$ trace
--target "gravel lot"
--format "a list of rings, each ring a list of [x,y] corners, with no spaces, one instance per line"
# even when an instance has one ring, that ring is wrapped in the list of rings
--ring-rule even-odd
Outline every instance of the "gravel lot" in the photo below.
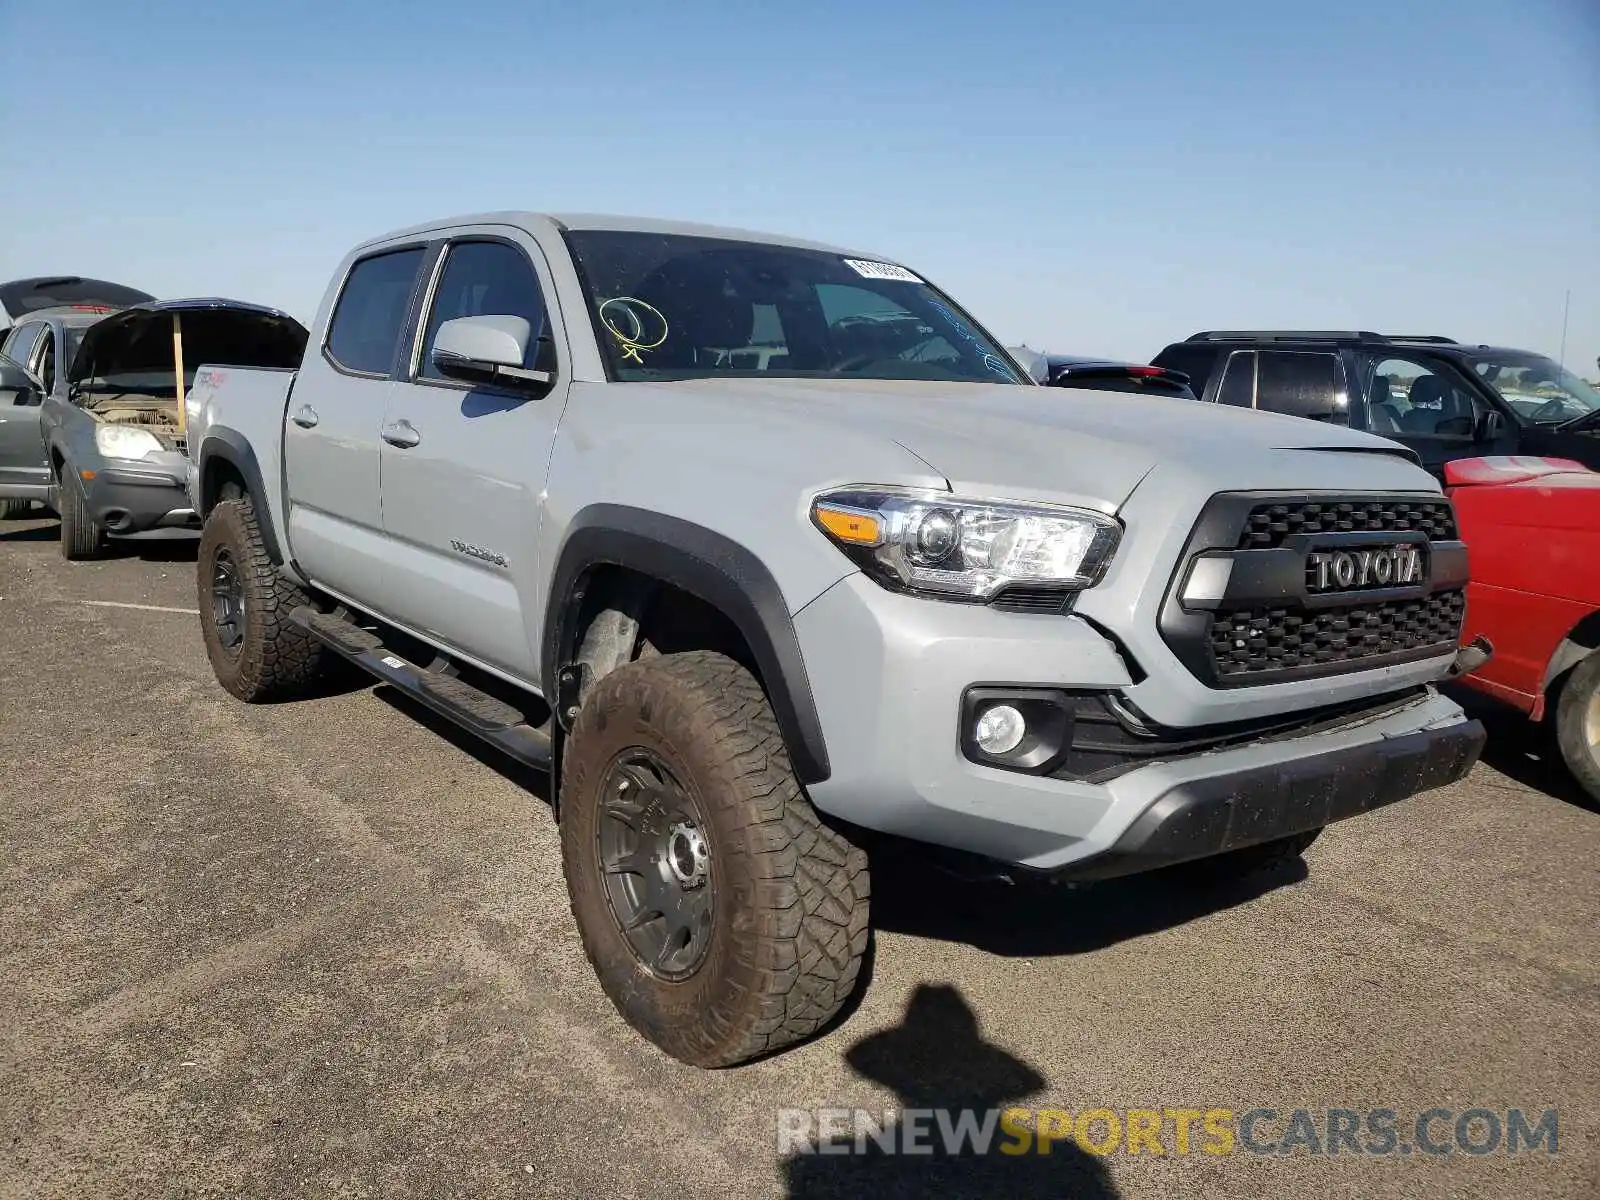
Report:
[[[1308,854],[1309,874],[1269,877],[1230,893],[1198,896],[1157,878],[1047,895],[953,884],[900,863],[877,873],[875,974],[857,1009],[828,1036],[763,1064],[714,1074],[678,1066],[643,1043],[612,1013],[585,963],[567,910],[543,780],[492,758],[399,700],[365,688],[275,708],[239,705],[215,686],[197,632],[191,548],[181,545],[79,566],[58,557],[53,520],[0,524],[0,850],[0,1193],[9,1196],[726,1196],[823,1195],[1581,1197],[1600,1195],[1600,816],[1548,771],[1517,721],[1496,720],[1490,758],[1462,784],[1330,829]],[[1095,1157],[1062,1143],[1047,1157],[842,1157],[778,1153],[778,1108],[1004,1106],[1044,1108],[1395,1108],[1402,1126],[1427,1108],[1559,1109],[1559,1154],[1337,1157],[1138,1153]]]

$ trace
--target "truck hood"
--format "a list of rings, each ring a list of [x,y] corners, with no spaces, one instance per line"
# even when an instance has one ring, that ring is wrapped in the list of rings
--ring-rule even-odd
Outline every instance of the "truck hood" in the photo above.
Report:
[[[1077,503],[1114,513],[1149,472],[1163,462],[1201,463],[1213,474],[1237,462],[1237,478],[1247,485],[1265,457],[1284,458],[1283,451],[1328,451],[1387,456],[1415,464],[1415,454],[1399,444],[1370,434],[1305,419],[1182,400],[1067,388],[888,380],[762,380],[745,377],[642,386],[682,389],[737,410],[733,419],[748,419],[751,404],[768,413],[792,413],[797,420],[896,443],[942,474],[956,493]]]
[[[170,378],[174,368],[174,317],[181,323],[185,374],[192,378],[195,368],[203,363],[261,367],[298,367],[309,334],[293,317],[276,310],[233,300],[208,298],[148,302],[127,308],[96,323],[85,332],[67,376],[73,385],[96,376],[159,373]]]

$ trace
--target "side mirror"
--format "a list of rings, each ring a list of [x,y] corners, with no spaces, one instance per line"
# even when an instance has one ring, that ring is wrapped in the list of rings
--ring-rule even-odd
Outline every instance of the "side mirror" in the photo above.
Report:
[[[22,366],[10,358],[0,357],[0,394],[10,394],[12,405],[27,405],[41,402],[44,390],[43,384]]]
[[[1048,361],[1044,355],[1025,346],[1008,347],[1008,351],[1018,364],[1022,366],[1036,384],[1047,384],[1049,380],[1049,370]]]
[[[1507,426],[1505,417],[1498,411],[1490,410],[1480,418],[1475,440],[1480,441],[1496,441],[1505,435]]]
[[[494,384],[528,392],[537,391],[553,382],[551,372],[527,369],[523,365],[534,332],[526,318],[509,315],[483,315],[459,318],[443,322],[436,332],[430,354],[431,362],[444,376],[473,383]]]

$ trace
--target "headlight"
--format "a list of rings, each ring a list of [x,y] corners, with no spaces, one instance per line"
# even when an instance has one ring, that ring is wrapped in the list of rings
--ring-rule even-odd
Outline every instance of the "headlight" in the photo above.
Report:
[[[95,442],[100,453],[109,457],[137,459],[164,448],[160,440],[146,430],[124,425],[108,424],[98,424],[95,429]]]
[[[1043,585],[1074,590],[1091,586],[1100,578],[1116,547],[1121,526],[1105,514],[1062,506],[960,498],[936,491],[849,488],[817,496],[810,514],[817,527],[878,582],[892,588],[962,599],[987,600],[1012,584]]]

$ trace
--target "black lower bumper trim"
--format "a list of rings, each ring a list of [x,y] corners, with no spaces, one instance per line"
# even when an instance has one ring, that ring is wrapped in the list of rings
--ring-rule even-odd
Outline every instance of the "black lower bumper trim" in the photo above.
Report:
[[[117,468],[107,468],[97,473],[97,478],[100,482],[117,486],[155,487],[175,489],[181,491],[185,489],[185,480],[175,475],[161,471],[142,471]]]
[[[1151,804],[1108,851],[1049,873],[1060,879],[1100,879],[1146,871],[1312,830],[1456,781],[1465,776],[1482,751],[1486,732],[1477,720],[1465,720],[1447,727],[1422,731],[1282,763],[1176,785]]]

